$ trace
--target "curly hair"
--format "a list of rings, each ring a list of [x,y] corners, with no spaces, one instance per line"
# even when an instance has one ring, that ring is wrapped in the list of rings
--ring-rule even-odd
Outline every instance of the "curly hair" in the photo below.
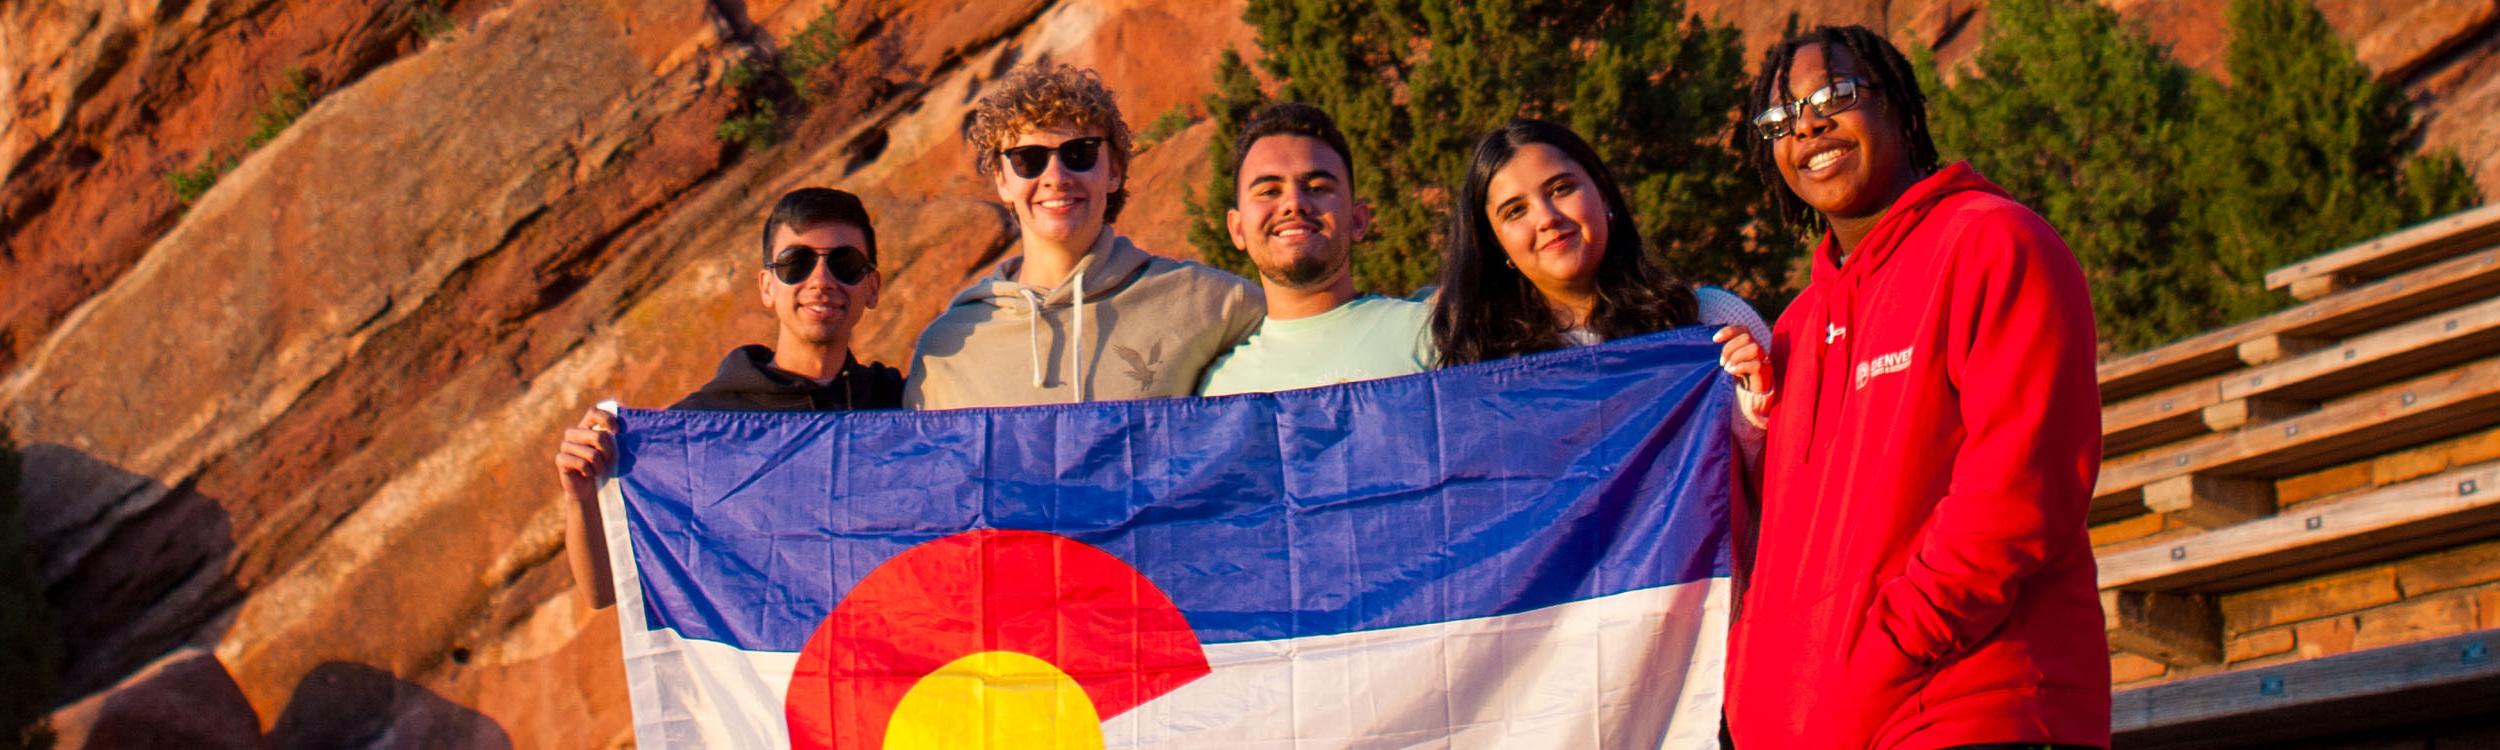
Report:
[[[1062,64],[1052,66],[1022,65],[1000,81],[998,87],[980,100],[964,131],[977,174],[985,181],[994,179],[1000,167],[999,152],[1016,138],[1029,131],[1058,127],[1080,130],[1101,130],[1107,142],[1111,161],[1125,176],[1132,151],[1132,134],[1121,115],[1115,97],[1095,70]],[[1128,191],[1124,185],[1107,197],[1104,218],[1106,224],[1114,222],[1127,201]]]

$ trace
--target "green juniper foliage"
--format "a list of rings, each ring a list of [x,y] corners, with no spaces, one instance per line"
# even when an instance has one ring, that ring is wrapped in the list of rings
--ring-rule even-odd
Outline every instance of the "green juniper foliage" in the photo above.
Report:
[[[2313,7],[2298,0],[2234,0],[2227,13],[2234,40],[2227,52],[2228,86],[2200,81],[2199,113],[2187,163],[2201,182],[2189,197],[2225,274],[2239,283],[2215,301],[2234,320],[2281,308],[2286,298],[2262,289],[2262,276],[2277,267],[2480,202],[2460,160],[2445,151],[2413,156],[2415,132],[2409,105],[2402,91],[2380,84]]]
[[[1168,110],[1151,122],[1135,136],[1136,150],[1141,153],[1178,133],[1193,123],[1192,113],[1187,105],[1183,104]]]
[[[1743,170],[1728,141],[1744,92],[1743,46],[1736,30],[1685,17],[1681,3],[1402,0],[1371,5],[1311,0],[1252,0],[1245,13],[1266,56],[1257,67],[1276,85],[1275,98],[1310,103],[1329,111],[1351,142],[1357,191],[1373,208],[1376,224],[1352,260],[1356,283],[1364,289],[1401,294],[1429,282],[1436,272],[1449,201],[1478,137],[1514,116],[1542,117],[1568,125],[1589,139],[1619,178],[1654,252],[1670,271],[1693,282],[1730,286],[1748,294],[1778,296],[1796,248],[1784,237],[1757,239],[1751,228],[1767,213],[1762,186]],[[1211,263],[1247,275],[1247,258],[1231,245],[1223,220],[1234,190],[1230,149],[1246,117],[1268,99],[1251,67],[1228,51],[1204,104],[1218,131],[1209,147],[1214,174],[1203,188],[1189,191],[1192,242]]]
[[[847,48],[848,39],[839,33],[835,7],[828,5],[793,36],[781,56],[782,69],[799,97],[812,102],[820,94],[815,76],[817,71],[835,60]]]
[[[411,15],[411,28],[420,36],[428,40],[439,41],[449,38],[455,28],[455,23],[445,8],[447,0],[418,0]]]
[[[749,101],[717,126],[715,133],[718,140],[752,150],[768,147],[780,141],[781,117],[770,99],[756,98]]]
[[[1936,77],[1933,64],[1919,65],[1930,98],[1931,130],[1945,159],[1966,159],[2057,228],[2087,272],[2103,339],[2123,348],[2134,348],[2220,323],[2206,303],[2230,282],[2215,275],[2207,251],[2182,219],[2181,136],[2194,126],[2190,86],[2194,73],[2172,61],[2164,50],[2124,27],[2115,13],[2095,3],[2075,0],[2001,0],[1990,5],[1993,32],[1968,75],[1948,90]]]
[[[824,77],[825,71],[848,49],[850,40],[840,33],[836,8],[828,4],[788,39],[768,65],[752,59],[735,60],[723,72],[721,81],[735,103],[715,129],[716,139],[744,150],[758,150],[775,145],[783,139],[785,127],[817,103],[839,81]]]
[[[316,97],[310,73],[300,68],[290,68],[283,73],[281,81],[270,93],[269,98],[254,115],[254,132],[244,141],[243,150],[250,151],[266,144],[274,139],[310,108]]]
[[[281,76],[280,81],[270,87],[268,97],[253,115],[254,129],[237,148],[229,149],[221,159],[218,148],[209,148],[198,163],[188,168],[177,168],[164,174],[164,179],[179,201],[187,205],[204,195],[223,175],[239,164],[243,156],[272,141],[306,112],[321,95],[310,73],[300,68],[288,68]]]
[[[2412,117],[2401,92],[2378,83],[2314,9],[2299,0],[2233,0],[2226,85],[2190,72],[2100,4],[2081,0],[2000,0],[1991,5],[1992,37],[1956,86],[1945,89],[1931,63],[1920,65],[1931,99],[1933,131],[1947,159],[1965,159],[2047,218],[2062,234],[2089,275],[2102,339],[2119,351],[2142,349],[2282,308],[2289,297],[2263,288],[2262,276],[2274,268],[2480,201],[2461,161],[2445,152],[2414,156]]]

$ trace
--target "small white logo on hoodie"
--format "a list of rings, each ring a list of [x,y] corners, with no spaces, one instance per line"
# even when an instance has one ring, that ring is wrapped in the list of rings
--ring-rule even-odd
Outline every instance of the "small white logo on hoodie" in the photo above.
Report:
[[[1915,346],[1911,346],[1895,352],[1881,355],[1869,360],[1859,362],[1855,368],[1855,388],[1862,389],[1872,377],[1895,373],[1905,370],[1911,362]]]

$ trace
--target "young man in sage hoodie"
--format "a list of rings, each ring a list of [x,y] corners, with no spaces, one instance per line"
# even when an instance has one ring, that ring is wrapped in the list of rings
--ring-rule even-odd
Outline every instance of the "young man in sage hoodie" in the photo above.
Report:
[[[980,102],[966,134],[977,172],[1016,218],[1023,250],[957,294],[920,337],[903,399],[910,409],[940,409],[1191,396],[1211,362],[1250,334],[1265,313],[1258,290],[1246,280],[1198,263],[1150,255],[1112,227],[1126,199],[1125,181],[1132,143],[1112,95],[1094,71],[1062,66],[1019,68]]]

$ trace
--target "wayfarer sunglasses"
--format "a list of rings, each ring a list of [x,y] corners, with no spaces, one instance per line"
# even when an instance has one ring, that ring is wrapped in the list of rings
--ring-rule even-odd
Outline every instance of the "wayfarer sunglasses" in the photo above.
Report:
[[[1070,172],[1083,173],[1091,171],[1097,165],[1104,137],[1087,137],[1067,141],[1054,148],[1036,145],[1005,149],[998,152],[1006,159],[1015,175],[1023,179],[1035,179],[1046,169],[1052,154],[1056,153],[1062,165]]]
[[[864,251],[852,246],[844,245],[824,250],[802,245],[791,245],[779,250],[774,261],[766,264],[778,280],[787,285],[798,285],[813,274],[817,260],[822,257],[829,272],[835,280],[845,285],[858,285],[875,266]]]

